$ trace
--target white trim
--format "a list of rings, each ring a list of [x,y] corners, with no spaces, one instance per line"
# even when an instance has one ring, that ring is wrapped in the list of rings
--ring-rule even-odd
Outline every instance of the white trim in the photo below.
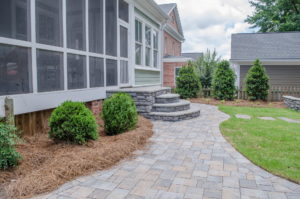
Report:
[[[135,69],[138,70],[154,71],[156,71],[160,72],[161,70],[161,69],[150,67],[136,66]]]
[[[180,58],[182,57],[174,58],[176,57],[172,58],[164,58],[163,61],[165,63],[180,62],[181,63],[182,61],[182,63],[190,61],[195,61],[195,60],[191,58],[186,58],[184,57]]]
[[[260,59],[263,65],[300,65],[300,59]],[[231,60],[230,59],[231,63],[242,65],[252,65],[255,60]]]

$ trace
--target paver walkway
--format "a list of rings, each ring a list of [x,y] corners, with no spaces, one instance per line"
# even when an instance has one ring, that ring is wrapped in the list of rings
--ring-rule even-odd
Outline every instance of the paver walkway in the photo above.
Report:
[[[219,124],[223,121],[228,119],[228,116],[217,110],[217,107],[206,105],[192,105],[201,107],[201,116],[196,119],[174,123],[154,121],[155,134],[151,140],[153,143],[144,151],[137,151],[137,157],[132,160],[125,161],[114,168],[107,171],[98,172],[90,176],[80,178],[63,186],[58,190],[41,198],[50,198],[71,199],[75,198],[120,199],[189,199],[214,198],[224,198],[233,199],[237,198],[248,199],[260,198],[279,199],[300,199],[300,185],[295,184],[281,178],[274,176],[254,165],[234,149],[222,136],[219,130]]]

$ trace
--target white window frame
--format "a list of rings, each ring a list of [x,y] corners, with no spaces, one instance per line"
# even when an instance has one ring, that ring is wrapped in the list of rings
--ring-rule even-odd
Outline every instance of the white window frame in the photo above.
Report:
[[[118,64],[119,65],[118,72],[118,78],[119,86],[122,87],[130,86],[130,80],[131,76],[130,71],[130,52],[129,48],[130,40],[130,24],[123,20],[119,18],[119,12],[118,14],[118,55],[119,59]],[[120,28],[121,26],[127,29],[127,37],[128,41],[127,46],[128,57],[122,57],[121,54],[120,49],[121,51],[120,42]],[[121,83],[121,61],[126,61],[128,64],[128,83]],[[130,20],[130,13],[127,13],[129,14],[129,22]],[[129,12],[130,12],[130,5],[128,5],[129,7]]]
[[[36,0],[30,0],[30,26],[29,30],[30,34],[30,41],[26,41],[4,37],[0,37],[0,44],[29,48],[31,52],[32,81],[32,92],[23,94],[7,95],[11,98],[15,100],[15,114],[20,114],[54,108],[66,100],[82,101],[85,102],[106,98],[106,90],[112,90],[120,87],[120,59],[124,60],[120,56],[120,39],[118,35],[117,40],[117,57],[106,55],[106,1],[103,0],[103,54],[89,52],[89,30],[88,25],[89,13],[88,0],[85,0],[85,20],[86,50],[84,51],[67,48],[67,26],[66,0],[62,0],[62,16],[63,46],[61,47],[42,44],[36,42]],[[59,91],[43,92],[38,92],[37,85],[37,55],[36,53],[37,49],[62,53],[63,55],[64,85],[64,89]],[[76,89],[68,90],[67,55],[69,54],[82,55],[86,57],[86,83],[87,87],[82,89]],[[90,88],[90,71],[89,69],[90,65],[89,61],[90,57],[103,58],[104,60],[104,87]],[[115,86],[106,86],[106,59],[116,60],[118,64],[118,84]],[[117,0],[117,30],[119,36],[120,24],[124,25],[123,21],[119,19],[119,0]],[[0,96],[0,117],[5,113],[2,107],[4,100],[7,96]],[[132,2],[126,1],[129,5],[129,23],[131,23]],[[128,35],[132,34],[130,31],[130,27],[127,23]],[[129,61],[131,57],[130,50],[128,52],[129,56],[127,60]],[[130,72],[129,68],[129,82],[131,82]],[[129,66],[130,69],[130,62],[128,62]]]
[[[160,38],[162,33],[161,32],[159,29],[150,23],[149,23],[147,19],[146,19],[142,16],[136,13],[135,18],[135,20],[137,20],[141,22],[142,24],[142,47],[142,65],[136,65],[135,63],[135,69],[145,70],[156,71],[161,71],[161,63],[159,60],[160,60],[161,52],[161,42]],[[146,47],[145,28],[147,26],[151,28],[151,45],[150,66],[146,66]],[[156,67],[154,67],[153,60],[154,43],[153,40],[153,31],[155,31],[159,34],[157,36],[158,38],[158,63]]]

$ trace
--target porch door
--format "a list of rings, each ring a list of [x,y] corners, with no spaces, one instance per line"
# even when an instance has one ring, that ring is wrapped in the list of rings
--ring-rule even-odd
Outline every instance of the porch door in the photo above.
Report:
[[[125,87],[130,85],[130,79],[129,81],[130,76],[129,71],[129,43],[128,24],[126,23],[121,23],[119,30],[120,37],[120,76],[119,74],[120,80],[120,85],[121,87]]]

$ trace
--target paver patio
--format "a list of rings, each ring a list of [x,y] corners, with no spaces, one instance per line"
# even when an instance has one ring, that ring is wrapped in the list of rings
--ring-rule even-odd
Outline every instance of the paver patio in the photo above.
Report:
[[[80,178],[74,181],[67,183],[56,191],[40,198],[57,199],[78,199],[86,198],[109,199],[190,199],[213,198],[236,199],[234,198],[251,199],[255,198],[278,199],[300,199],[300,185],[296,184],[275,176],[261,169],[253,164],[234,149],[222,136],[219,129],[219,124],[230,117],[219,111],[217,107],[207,105],[191,104],[201,108],[201,116],[196,119],[174,123],[157,121],[154,124],[155,133],[148,148],[143,151],[136,151],[137,156],[131,160],[127,160],[118,165],[110,170],[98,172],[90,176]]]

